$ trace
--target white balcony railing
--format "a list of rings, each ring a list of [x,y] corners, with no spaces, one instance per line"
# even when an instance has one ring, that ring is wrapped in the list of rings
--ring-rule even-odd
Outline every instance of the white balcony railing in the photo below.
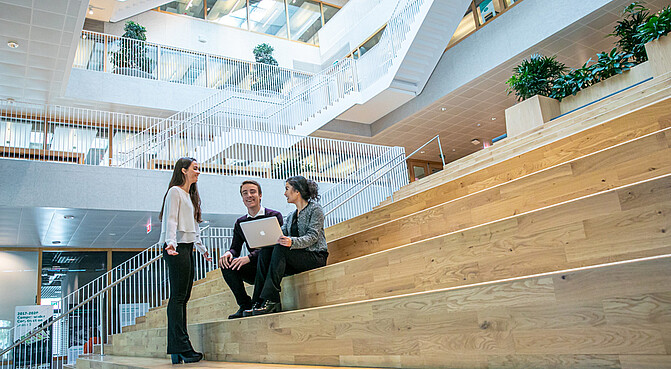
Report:
[[[284,94],[310,76],[310,73],[209,54],[111,35],[88,31],[82,31],[73,66],[75,68],[118,74],[216,89],[226,89],[233,88],[250,91],[257,91],[273,94]]]

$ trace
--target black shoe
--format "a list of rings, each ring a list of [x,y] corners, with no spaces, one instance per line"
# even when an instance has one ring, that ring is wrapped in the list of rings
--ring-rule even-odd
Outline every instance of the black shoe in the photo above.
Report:
[[[281,312],[281,303],[279,302],[274,302],[269,300],[265,300],[263,304],[259,307],[252,310],[252,314],[253,316],[269,314],[270,313],[274,313]]]
[[[203,359],[203,354],[192,350],[187,352],[176,354],[171,354],[172,364],[178,364],[183,362],[186,363],[193,363],[198,362]]]
[[[235,313],[228,316],[228,319],[235,319],[240,318],[244,316],[243,314],[245,310],[250,310],[254,307],[251,304],[249,305],[241,306]]]
[[[253,315],[253,310],[260,308],[262,304],[261,302],[257,302],[253,304],[251,308],[244,310],[242,314],[243,317],[248,317]]]

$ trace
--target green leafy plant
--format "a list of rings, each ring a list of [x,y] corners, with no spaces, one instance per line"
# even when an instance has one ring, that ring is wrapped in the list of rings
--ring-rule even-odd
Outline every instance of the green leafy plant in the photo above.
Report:
[[[147,48],[145,43],[146,39],[146,29],[142,26],[132,21],[127,21],[124,27],[124,33],[120,41],[120,49],[112,54],[112,63],[118,68],[128,68],[137,69],[147,73],[151,73],[152,65],[150,60],[147,56]]]
[[[513,69],[513,74],[510,79],[505,83],[508,85],[507,91],[509,95],[514,92],[518,101],[522,101],[536,95],[550,96],[551,91],[554,80],[561,76],[566,68],[564,64],[556,60],[555,56],[550,57],[538,54],[534,54],[528,59],[523,60],[518,66]]]
[[[263,43],[258,45],[253,49],[253,53],[255,57],[255,62],[259,63],[277,66],[278,64],[277,60],[273,57],[272,53],[274,52],[274,48],[270,45],[266,43]]]
[[[623,12],[623,19],[617,22],[613,32],[610,36],[614,36],[619,38],[616,44],[621,51],[632,55],[633,61],[637,64],[644,62],[648,60],[644,45],[638,30],[639,26],[647,22],[650,16],[649,10],[642,5],[642,2],[637,1],[626,7]]]
[[[253,50],[256,62],[264,65],[257,64],[254,68],[253,77],[255,81],[251,87],[254,91],[265,90],[280,92],[282,87],[282,84],[276,68],[270,67],[279,65],[277,61],[272,55],[274,48],[268,44],[263,43],[256,46]]]
[[[555,80],[549,97],[556,99],[560,101],[565,97],[571,95],[576,95],[579,91],[592,85],[596,82],[592,71],[592,67],[588,65],[591,61],[591,58],[581,67],[573,70],[559,77]]]
[[[591,66],[592,70],[592,74],[595,78],[596,82],[598,82],[622,73],[632,68],[636,64],[629,60],[634,55],[627,53],[618,51],[617,48],[613,48],[610,52],[597,53],[597,62]]]
[[[661,37],[666,35],[671,32],[671,7],[668,6],[657,13],[649,17],[647,21],[638,26],[636,35],[640,40],[642,44],[658,39]]]

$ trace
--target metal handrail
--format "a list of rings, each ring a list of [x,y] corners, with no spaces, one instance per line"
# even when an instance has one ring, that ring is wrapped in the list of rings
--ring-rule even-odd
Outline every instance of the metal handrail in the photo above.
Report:
[[[401,164],[406,162],[408,158],[409,158],[433,141],[436,140],[438,141],[441,159],[444,167],[445,166],[444,155],[443,156],[442,146],[439,139],[439,135],[437,135],[430,140],[405,157],[403,161],[400,161],[389,168],[383,173],[378,176],[375,180],[370,182],[343,201],[332,209],[326,212],[324,216],[327,216],[350,200],[374,183],[394,169]],[[351,189],[363,181],[363,180],[358,182],[354,185],[349,188]],[[393,203],[393,194],[392,192],[391,197]],[[397,155],[394,159],[398,158],[398,157],[402,155]],[[370,177],[370,175],[367,177],[366,178]],[[342,192],[346,193],[347,191]]]
[[[159,259],[163,257],[163,255],[159,254],[147,262],[130,273],[117,280],[111,284],[94,294],[66,312],[51,320],[52,321],[29,334],[22,339],[0,352],[0,357],[11,350],[25,342],[29,339],[35,336],[42,331],[45,330],[74,311],[80,308],[103,293],[134,275]],[[158,243],[152,246],[150,247],[155,247]]]

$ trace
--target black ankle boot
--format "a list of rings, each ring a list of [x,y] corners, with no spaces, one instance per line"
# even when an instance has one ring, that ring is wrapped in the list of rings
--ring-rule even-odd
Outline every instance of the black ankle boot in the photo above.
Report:
[[[186,363],[193,363],[198,362],[203,359],[203,354],[195,351],[191,350],[186,352],[177,354],[171,354],[172,364],[178,364],[183,362]]]
[[[265,300],[263,304],[258,308],[253,309],[252,314],[253,315],[255,316],[260,315],[265,315],[265,314],[281,312],[281,303],[279,302],[274,302],[269,300]]]

